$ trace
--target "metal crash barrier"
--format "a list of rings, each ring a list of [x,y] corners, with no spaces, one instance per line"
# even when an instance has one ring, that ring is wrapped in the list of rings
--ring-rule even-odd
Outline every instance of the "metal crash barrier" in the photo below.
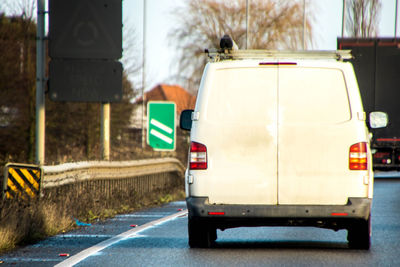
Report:
[[[19,197],[25,199],[53,192],[57,192],[62,189],[68,188],[76,192],[82,191],[82,188],[89,188],[95,191],[100,195],[109,196],[112,192],[119,191],[133,190],[139,194],[145,194],[153,191],[166,189],[183,184],[185,168],[180,161],[174,158],[161,158],[132,161],[111,162],[104,161],[68,163],[52,166],[39,166],[10,163],[6,165],[3,186],[3,195],[7,198],[14,198]]]

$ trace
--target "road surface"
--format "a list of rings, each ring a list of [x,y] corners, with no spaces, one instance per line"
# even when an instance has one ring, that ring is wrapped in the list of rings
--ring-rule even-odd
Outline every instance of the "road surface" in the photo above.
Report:
[[[369,251],[348,249],[346,237],[347,232],[343,230],[336,232],[331,230],[305,227],[263,227],[230,229],[222,232],[218,230],[218,238],[214,247],[209,249],[189,249],[187,242],[187,219],[185,202],[181,201],[131,214],[120,215],[112,219],[89,226],[82,226],[81,228],[65,234],[52,237],[37,244],[25,247],[11,253],[0,255],[1,267],[6,266],[69,266],[73,264],[77,266],[240,266],[259,266],[263,265],[298,266],[400,266],[400,179],[376,179],[372,215],[372,245]],[[59,256],[65,254],[70,256]]]

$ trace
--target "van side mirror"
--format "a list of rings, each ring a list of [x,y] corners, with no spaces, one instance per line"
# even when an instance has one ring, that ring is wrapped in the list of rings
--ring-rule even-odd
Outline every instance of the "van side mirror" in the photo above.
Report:
[[[388,118],[388,114],[384,112],[381,112],[377,111],[375,112],[371,112],[369,115],[369,121],[370,127],[374,129],[379,128],[383,128],[387,126],[388,124],[389,119]]]
[[[192,127],[192,114],[194,110],[183,110],[180,116],[180,127],[181,129],[190,131]]]

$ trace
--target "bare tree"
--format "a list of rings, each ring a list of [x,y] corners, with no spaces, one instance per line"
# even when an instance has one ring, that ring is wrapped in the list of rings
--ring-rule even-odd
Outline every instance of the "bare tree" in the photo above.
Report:
[[[228,34],[233,38],[240,48],[245,48],[246,44],[246,0],[234,0],[230,1],[216,0],[193,0],[185,2],[184,7],[175,13],[176,25],[170,33],[170,38],[177,46],[179,53],[179,62],[178,75],[174,78],[180,78],[190,91],[196,91],[201,75],[202,70],[207,60],[204,52],[204,48],[219,48],[219,40],[224,34]],[[303,1],[256,0],[249,0],[249,49],[297,49],[303,47]],[[312,31],[311,22],[313,18],[311,12],[308,12],[306,18],[306,45],[312,45]],[[310,10],[309,3],[306,10]]]
[[[123,56],[121,60],[124,66],[124,71],[129,78],[134,84],[134,89],[137,90],[141,89],[140,87],[141,81],[142,61],[137,59],[141,59],[141,50],[139,45],[141,42],[132,23],[131,24],[128,20],[123,22]],[[139,92],[135,92],[136,95]]]
[[[378,33],[378,28],[377,28],[380,15],[381,5],[381,0],[346,0],[347,2],[346,28],[348,34],[352,37],[375,37]]]
[[[4,12],[12,16],[18,16],[24,19],[30,20],[33,21],[36,16],[35,11],[36,13],[36,0],[17,0],[19,1],[11,0],[2,0],[2,3],[0,3],[0,13]]]

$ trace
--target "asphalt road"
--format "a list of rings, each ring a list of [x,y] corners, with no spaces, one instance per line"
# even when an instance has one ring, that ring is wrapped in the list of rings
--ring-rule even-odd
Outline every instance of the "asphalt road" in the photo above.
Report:
[[[274,227],[241,228],[218,231],[218,241],[213,249],[189,249],[187,242],[187,218],[185,211],[185,202],[174,202],[164,206],[130,214],[122,215],[110,220],[89,226],[85,226],[66,234],[53,237],[34,245],[28,246],[4,255],[0,255],[0,266],[55,266],[67,266],[73,263],[77,266],[261,266],[269,265],[280,266],[400,266],[400,179],[376,179],[372,215],[372,245],[369,251],[348,249],[345,230],[336,231],[314,228]],[[59,254],[69,254],[68,258]]]

